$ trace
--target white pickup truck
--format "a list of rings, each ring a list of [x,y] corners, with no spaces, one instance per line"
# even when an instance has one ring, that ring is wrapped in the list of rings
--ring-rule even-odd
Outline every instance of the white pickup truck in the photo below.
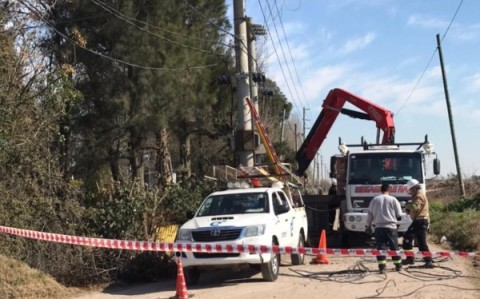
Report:
[[[274,187],[237,189],[215,192],[211,194],[204,200],[192,219],[181,226],[177,234],[176,242],[184,244],[193,243],[225,244],[240,245],[271,245],[299,247],[304,247],[308,228],[307,218],[300,190],[290,188],[291,198],[290,200],[282,188]],[[200,276],[201,269],[208,267],[230,267],[247,264],[260,266],[264,281],[275,281],[279,275],[280,254],[240,253],[218,253],[182,252],[181,254],[187,284],[193,285],[197,283]],[[292,265],[304,264],[304,254],[291,254]]]

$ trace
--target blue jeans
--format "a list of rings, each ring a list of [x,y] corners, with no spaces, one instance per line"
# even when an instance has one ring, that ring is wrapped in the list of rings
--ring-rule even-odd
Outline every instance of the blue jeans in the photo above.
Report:
[[[398,240],[398,233],[397,229],[385,228],[380,228],[376,227],[375,230],[375,236],[376,248],[379,250],[385,250],[389,249],[399,251]],[[396,265],[398,263],[401,261],[401,256],[392,256],[392,259]],[[376,257],[379,263],[384,263],[386,256],[380,255]]]

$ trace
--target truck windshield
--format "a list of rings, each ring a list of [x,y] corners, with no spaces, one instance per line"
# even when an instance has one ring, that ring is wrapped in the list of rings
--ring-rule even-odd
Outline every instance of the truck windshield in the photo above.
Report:
[[[242,194],[231,194],[210,196],[206,198],[200,207],[197,216],[199,217],[206,216],[234,214],[257,213],[269,213],[268,197],[268,193],[244,193]]]
[[[349,167],[350,166],[348,179],[350,184],[378,184],[385,182],[401,184],[405,184],[408,180],[413,178],[422,183],[423,181],[422,168],[422,157],[420,153],[370,153],[366,154],[354,154],[350,155]]]

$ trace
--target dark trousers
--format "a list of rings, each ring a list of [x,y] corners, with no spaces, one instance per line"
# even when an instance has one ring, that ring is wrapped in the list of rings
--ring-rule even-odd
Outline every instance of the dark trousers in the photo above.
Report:
[[[412,222],[412,223],[407,230],[404,235],[403,244],[403,249],[406,251],[413,249],[413,240],[416,240],[416,244],[421,252],[426,252],[430,251],[426,239],[428,226],[429,224],[428,220],[423,219],[419,219]],[[432,261],[432,257],[424,257],[424,262],[428,262]]]
[[[385,228],[380,228],[376,227],[375,230],[375,236],[376,248],[379,250],[385,250],[389,249],[399,251],[398,240],[398,233],[397,229]],[[376,257],[379,264],[385,264],[386,256],[380,255]],[[396,264],[400,263],[401,259],[401,256],[392,256],[392,261]]]

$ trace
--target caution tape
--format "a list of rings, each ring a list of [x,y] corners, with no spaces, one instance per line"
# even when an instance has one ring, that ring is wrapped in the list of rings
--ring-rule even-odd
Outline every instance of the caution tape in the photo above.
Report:
[[[261,245],[254,245],[202,243],[174,243],[147,241],[123,240],[96,238],[50,233],[0,226],[0,233],[18,236],[26,238],[58,243],[91,247],[102,248],[143,251],[172,252],[191,252],[214,253],[251,253],[301,254],[314,255],[318,255],[323,254],[337,256],[421,256],[433,256],[447,257],[458,256],[469,257],[480,256],[480,251],[474,252],[451,251],[437,252],[408,251],[400,250],[354,249],[341,249],[300,247]]]

